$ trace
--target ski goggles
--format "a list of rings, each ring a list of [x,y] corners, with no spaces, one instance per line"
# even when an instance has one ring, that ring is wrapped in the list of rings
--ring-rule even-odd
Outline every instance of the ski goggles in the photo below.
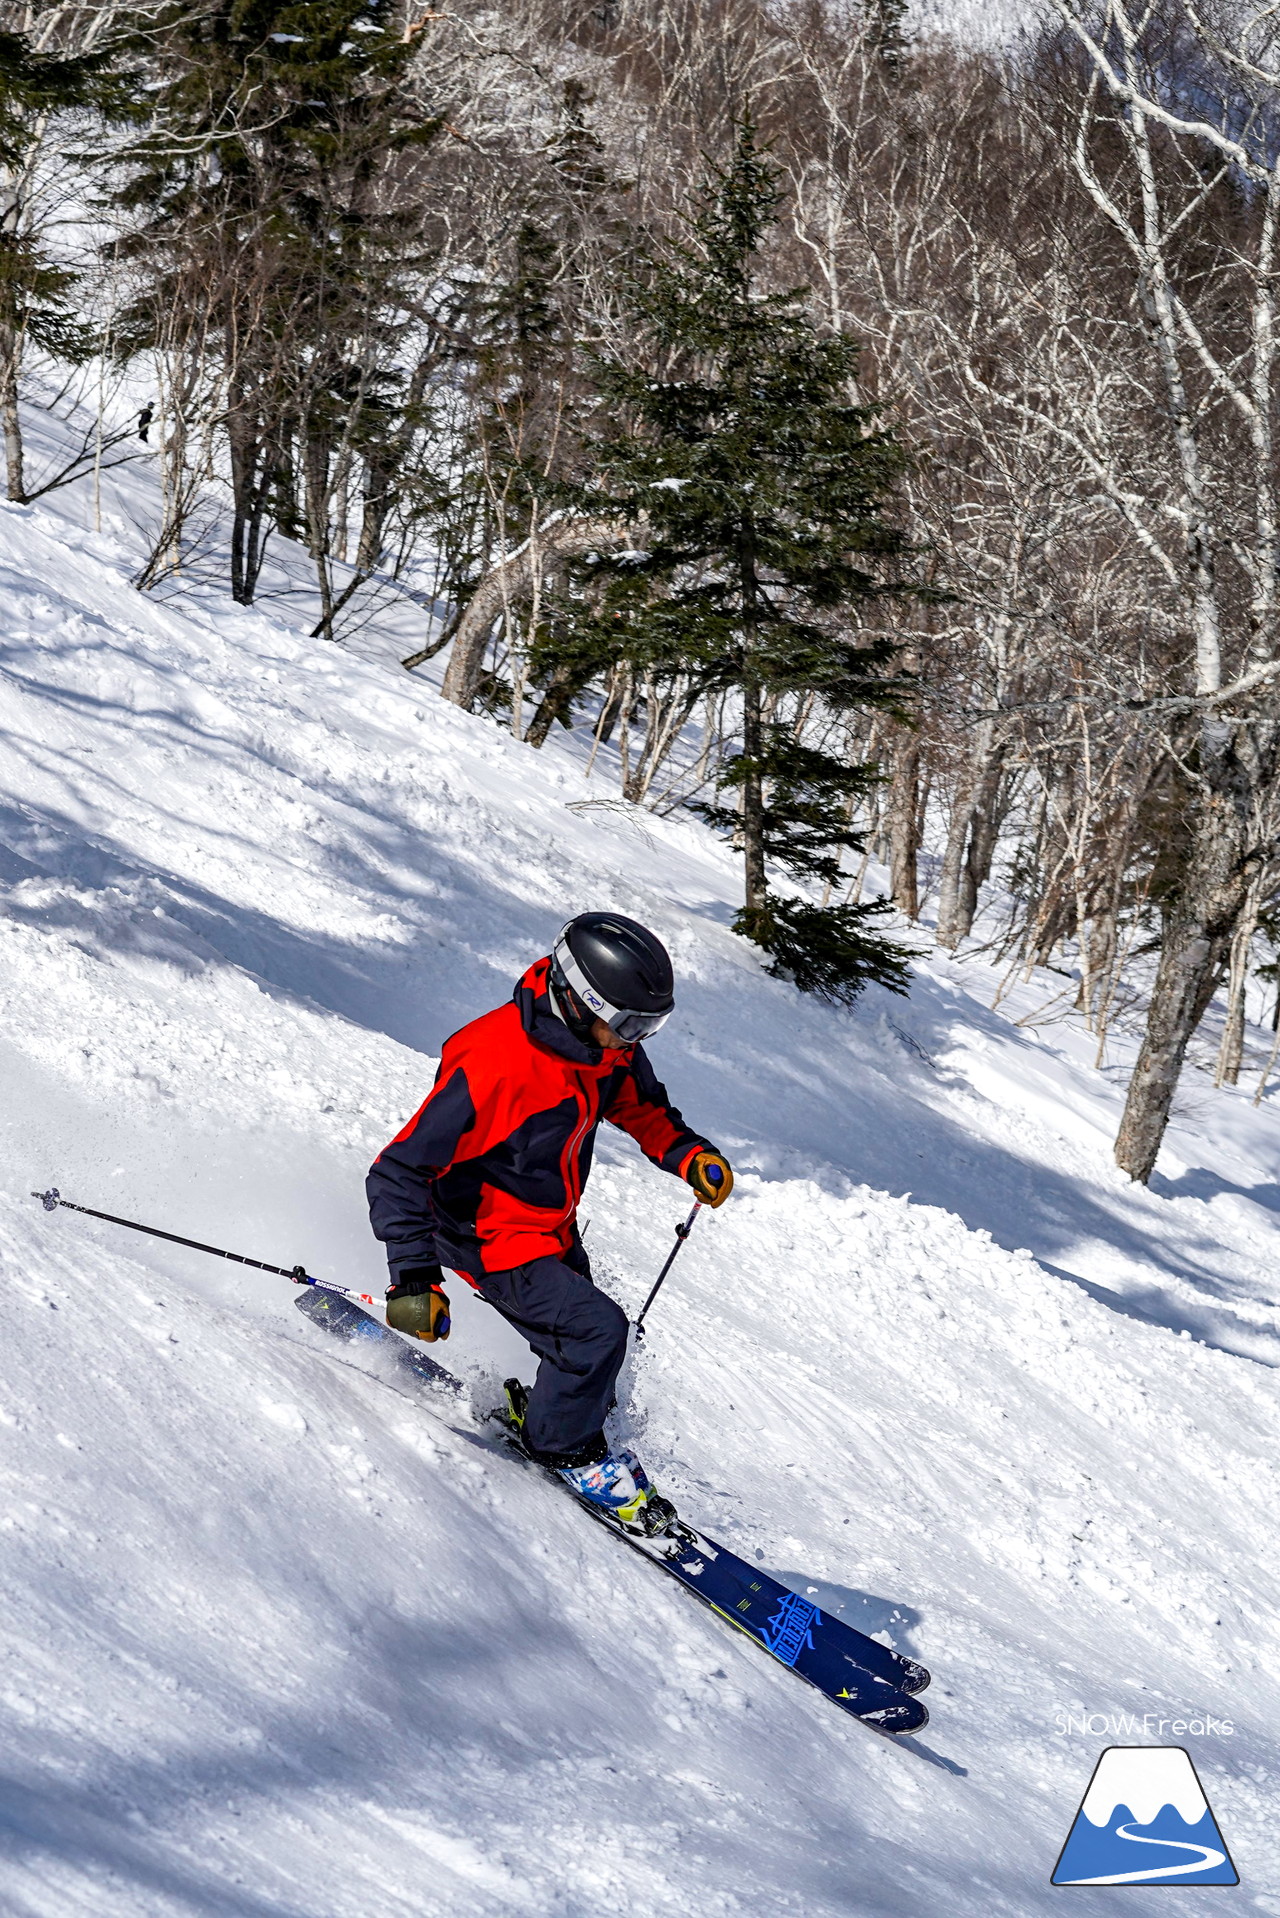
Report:
[[[626,1044],[633,1044],[657,1032],[666,1022],[674,1009],[673,1005],[660,1012],[641,1012],[613,1006],[592,987],[574,958],[563,934],[556,942],[552,952],[553,967],[588,1012],[604,1021],[618,1038]]]

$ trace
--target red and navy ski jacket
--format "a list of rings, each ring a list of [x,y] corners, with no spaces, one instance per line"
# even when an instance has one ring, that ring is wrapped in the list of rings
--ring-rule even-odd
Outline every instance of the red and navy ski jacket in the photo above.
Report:
[[[576,1211],[591,1164],[595,1132],[603,1117],[630,1134],[652,1162],[679,1176],[708,1141],[690,1130],[670,1103],[640,1044],[615,1052],[580,1043],[552,1008],[547,986],[548,957],[530,967],[516,987],[511,1002],[468,1024],[446,1041],[432,1093],[370,1169],[366,1186],[374,1234],[386,1244],[392,1280],[409,1267],[438,1264],[478,1278],[568,1250],[576,1241]]]

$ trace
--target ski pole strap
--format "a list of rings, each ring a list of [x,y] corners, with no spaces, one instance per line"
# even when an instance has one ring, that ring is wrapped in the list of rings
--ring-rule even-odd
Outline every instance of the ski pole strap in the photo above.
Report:
[[[675,1242],[635,1322],[637,1337],[644,1337],[644,1320],[680,1249],[687,1238],[702,1207],[702,1201],[695,1202],[687,1218],[675,1227],[676,1235]]]
[[[295,1283],[315,1286],[359,1298],[370,1304],[374,1303],[371,1296],[310,1276],[302,1265],[285,1268],[200,1242],[135,1221],[83,1206],[62,1198],[57,1188],[51,1188],[44,1192],[32,1192],[31,1196],[40,1199],[46,1211],[52,1212],[61,1207],[173,1243],[289,1279]]]

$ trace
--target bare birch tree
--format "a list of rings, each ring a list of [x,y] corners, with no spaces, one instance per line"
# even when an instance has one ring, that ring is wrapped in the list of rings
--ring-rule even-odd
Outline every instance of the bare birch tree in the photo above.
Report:
[[[1128,262],[1166,444],[1162,486],[1149,500],[1135,497],[1109,447],[1098,461],[1098,482],[1165,579],[1178,609],[1187,658],[1182,690],[1163,707],[1169,742],[1183,772],[1187,797],[1187,854],[1179,881],[1163,902],[1160,960],[1142,1045],[1116,1145],[1117,1162],[1136,1180],[1147,1181],[1154,1167],[1188,1044],[1227,956],[1269,846],[1268,831],[1278,743],[1276,595],[1277,590],[1275,255],[1278,178],[1274,126],[1280,99],[1280,44],[1274,7],[1179,0],[1053,0],[1066,31],[1080,52],[1069,156],[1087,204],[1118,238]]]

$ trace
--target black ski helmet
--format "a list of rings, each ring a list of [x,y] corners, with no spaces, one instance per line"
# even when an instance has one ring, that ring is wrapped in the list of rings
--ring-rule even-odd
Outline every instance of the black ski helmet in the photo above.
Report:
[[[656,1032],[666,1021],[674,1007],[674,974],[668,953],[656,936],[631,919],[615,913],[595,912],[579,915],[565,925],[555,942],[551,957],[551,981],[568,1024],[586,1034],[594,1018],[602,1018],[619,1038],[629,1045]]]

